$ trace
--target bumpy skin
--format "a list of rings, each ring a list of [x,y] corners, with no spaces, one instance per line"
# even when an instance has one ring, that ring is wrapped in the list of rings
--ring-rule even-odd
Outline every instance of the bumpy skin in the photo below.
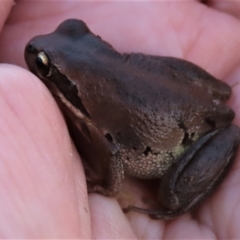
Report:
[[[222,149],[228,160],[223,165],[224,159],[220,159],[221,174],[235,154],[239,141],[239,132],[237,127],[229,126],[234,117],[234,112],[221,103],[229,98],[231,90],[228,85],[218,80],[199,67],[189,62],[174,58],[145,55],[140,53],[120,54],[98,36],[94,35],[82,21],[76,20],[66,20],[53,33],[36,37],[28,43],[25,53],[25,58],[30,70],[42,79],[53,93],[64,113],[71,129],[76,143],[83,155],[98,174],[101,183],[93,183],[89,188],[89,192],[98,192],[105,195],[113,195],[118,192],[125,174],[146,179],[161,178],[176,161],[179,165],[165,181],[166,186],[170,185],[171,179],[178,174],[181,167],[181,162],[204,162],[208,155],[204,155],[196,161],[191,160],[200,154],[202,149],[195,151],[194,147],[205,135],[209,138],[207,142],[210,150],[215,141],[213,136],[230,137],[231,147]],[[178,197],[182,198],[184,194],[184,187],[180,187],[183,189],[181,196],[174,195],[175,202],[174,207],[166,206],[172,212],[166,218],[182,213],[190,209],[188,206],[185,211],[179,211],[186,203],[178,203]],[[44,51],[50,62],[44,68],[35,62],[40,51]],[[130,207],[129,209],[149,213],[154,217],[161,218],[165,216],[154,210],[155,214],[151,211]],[[215,172],[207,181],[218,182],[219,174]],[[206,191],[206,186],[199,188],[200,193]],[[219,155],[216,151],[214,160],[219,160]],[[188,156],[192,149],[194,153],[190,159]],[[170,194],[165,191],[161,199]],[[198,193],[191,198],[199,199]],[[187,172],[183,167],[181,171]],[[199,174],[197,169],[194,174]],[[210,167],[212,163],[206,163]],[[216,184],[212,184],[212,190]]]

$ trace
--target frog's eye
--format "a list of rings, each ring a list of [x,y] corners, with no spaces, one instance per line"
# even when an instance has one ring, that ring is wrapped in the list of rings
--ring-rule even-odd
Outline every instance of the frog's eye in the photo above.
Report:
[[[38,68],[38,70],[41,75],[41,76],[46,77],[50,77],[52,73],[50,64],[50,60],[48,56],[45,54],[46,53],[42,51],[38,53],[36,60],[36,64]]]

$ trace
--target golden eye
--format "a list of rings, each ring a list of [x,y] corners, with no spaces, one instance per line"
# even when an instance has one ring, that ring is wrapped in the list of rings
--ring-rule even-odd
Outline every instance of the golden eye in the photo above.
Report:
[[[38,68],[39,73],[44,77],[50,77],[52,73],[50,66],[50,62],[49,57],[45,54],[46,53],[42,51],[38,53],[36,60],[36,64]]]

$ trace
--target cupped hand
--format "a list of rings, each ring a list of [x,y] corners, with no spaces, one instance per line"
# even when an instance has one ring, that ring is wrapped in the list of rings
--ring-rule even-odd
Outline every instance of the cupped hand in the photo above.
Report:
[[[64,120],[51,95],[41,81],[26,70],[23,55],[25,45],[29,39],[36,35],[48,33],[54,30],[60,22],[68,18],[78,18],[86,22],[90,29],[112,45],[120,52],[143,52],[149,54],[174,56],[194,62],[217,77],[229,83],[233,89],[233,95],[228,103],[236,112],[234,123],[240,126],[239,100],[238,95],[240,71],[240,58],[238,52],[240,41],[240,4],[234,1],[224,2],[216,0],[209,1],[209,6],[197,1],[123,2],[39,1],[24,1],[18,0],[11,10],[12,1],[2,1],[0,21],[2,28],[0,39],[0,63],[9,63],[15,65],[0,64],[1,77],[0,82],[0,107],[1,111],[0,124],[0,158],[0,238],[34,238],[131,239],[137,238],[142,239],[232,239],[240,237],[239,221],[240,217],[240,179],[239,168],[240,162],[238,157],[227,177],[217,191],[198,208],[192,212],[170,221],[152,220],[146,215],[132,212],[126,215],[122,211],[117,199],[104,197],[97,194],[87,194],[84,173],[80,158],[70,139]],[[141,187],[131,182],[126,182],[127,188],[137,188],[135,198],[140,200],[135,204],[141,204]],[[8,20],[4,22],[9,13]]]

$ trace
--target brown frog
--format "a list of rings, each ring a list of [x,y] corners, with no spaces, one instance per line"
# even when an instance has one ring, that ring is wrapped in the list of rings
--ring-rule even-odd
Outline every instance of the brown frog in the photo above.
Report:
[[[235,113],[228,107],[222,104],[230,97],[231,88],[194,64],[177,58],[148,55],[137,53],[119,53],[109,44],[91,32],[84,22],[80,20],[71,19],[65,21],[52,33],[33,38],[27,45],[25,51],[25,58],[29,69],[45,83],[56,99],[66,118],[72,136],[82,156],[97,174],[99,178],[88,182],[88,192],[95,192],[110,196],[115,195],[120,189],[125,174],[143,179],[161,179],[161,185],[158,191],[160,209],[144,209],[133,206],[129,206],[126,210],[132,210],[148,214],[153,218],[172,218],[188,211],[202,201],[220,182],[231,164],[236,154],[240,139],[240,133],[239,128],[231,124]]]

